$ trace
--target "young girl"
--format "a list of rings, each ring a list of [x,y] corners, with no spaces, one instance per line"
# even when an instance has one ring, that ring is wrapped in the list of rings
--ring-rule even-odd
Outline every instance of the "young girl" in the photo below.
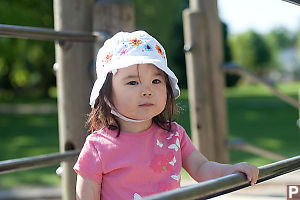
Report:
[[[106,200],[135,199],[180,187],[181,171],[182,167],[198,182],[223,176],[236,172],[244,172],[252,185],[256,183],[259,171],[257,167],[247,163],[241,163],[233,165],[216,163],[207,160],[200,152],[196,150],[183,128],[175,122],[172,122],[172,117],[176,110],[175,98],[179,96],[180,92],[175,74],[168,68],[165,51],[159,42],[143,30],[130,33],[122,32],[118,33],[104,43],[97,56],[96,68],[97,72],[97,79],[94,84],[90,98],[90,104],[92,108],[88,121],[92,134],[88,136],[74,169],[77,173],[77,183],[76,187],[77,199],[102,199]]]

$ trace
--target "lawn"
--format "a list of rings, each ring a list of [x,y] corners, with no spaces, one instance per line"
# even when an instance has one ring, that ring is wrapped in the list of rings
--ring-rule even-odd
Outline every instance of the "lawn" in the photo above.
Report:
[[[28,115],[0,114],[0,129],[1,133],[0,148],[0,160],[5,160],[51,153],[59,151],[58,130],[57,114],[41,115],[32,114]],[[29,185],[29,184],[38,185],[50,185],[59,184],[60,180],[56,175],[55,171],[58,165],[47,167],[25,171],[0,175],[0,187],[11,187],[24,184]]]
[[[288,157],[298,155],[300,151],[300,136],[296,121],[298,117],[298,111],[275,97],[262,86],[255,85],[249,86],[242,86],[226,89],[227,102],[228,124],[229,127],[228,134],[229,139],[241,138],[254,145]],[[0,156],[0,160],[4,160],[36,155],[58,152],[58,127],[56,114],[40,115],[26,115],[0,114],[0,129],[1,133],[0,148],[1,152]],[[24,184],[29,185],[54,185],[59,184],[60,180],[56,175],[55,171],[58,165],[49,167],[14,173],[0,175],[0,187],[11,187]],[[273,161],[253,154],[234,150],[230,150],[230,162],[233,163],[245,161],[261,166]],[[187,91],[183,90],[178,103],[181,108],[181,113],[177,121],[184,126],[187,132],[190,132],[189,121],[189,109],[187,95]],[[282,84],[278,85],[279,90],[297,99],[297,91],[300,87],[300,83],[293,83],[291,84]],[[46,103],[55,103],[55,100],[45,100]],[[14,103],[19,103],[23,101],[14,101]],[[38,101],[37,103],[43,103],[43,101]],[[183,178],[187,177],[183,173]]]

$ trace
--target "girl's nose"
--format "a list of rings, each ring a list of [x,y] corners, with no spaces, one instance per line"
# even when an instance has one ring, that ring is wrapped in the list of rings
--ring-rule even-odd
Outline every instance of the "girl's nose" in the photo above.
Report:
[[[152,90],[151,92],[150,88],[146,87],[148,88],[144,88],[144,90],[142,92],[142,96],[151,96],[152,94]]]

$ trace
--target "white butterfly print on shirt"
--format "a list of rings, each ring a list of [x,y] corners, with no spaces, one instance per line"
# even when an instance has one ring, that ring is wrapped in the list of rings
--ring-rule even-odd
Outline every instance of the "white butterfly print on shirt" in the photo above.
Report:
[[[160,143],[158,139],[157,140],[157,145],[162,148],[163,147],[163,143]]]
[[[171,179],[172,178],[177,181],[179,181],[180,177],[180,175],[171,175]]]
[[[173,136],[174,134],[169,134],[171,135],[167,138],[165,139],[170,140]]]
[[[179,136],[179,132],[176,131],[176,132],[175,136]]]
[[[135,193],[134,196],[134,200],[142,200],[142,198],[139,194]]]
[[[173,159],[173,160],[168,163],[171,164],[173,167],[176,162],[176,160],[175,155]]]
[[[168,147],[169,149],[173,149],[177,152],[180,147],[179,139],[177,137],[176,142],[177,143],[169,145]]]

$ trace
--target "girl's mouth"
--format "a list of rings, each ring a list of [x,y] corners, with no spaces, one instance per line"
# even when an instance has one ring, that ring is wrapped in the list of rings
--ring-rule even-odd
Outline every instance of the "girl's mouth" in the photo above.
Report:
[[[149,107],[154,105],[150,103],[144,103],[146,104],[142,104],[138,106],[145,107]]]

